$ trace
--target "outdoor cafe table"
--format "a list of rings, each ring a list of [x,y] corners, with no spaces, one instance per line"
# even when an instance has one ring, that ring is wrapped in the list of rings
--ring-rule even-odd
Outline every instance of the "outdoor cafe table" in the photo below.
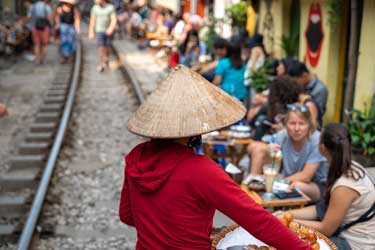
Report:
[[[286,207],[304,207],[310,200],[310,198],[308,197],[303,193],[299,191],[299,192],[302,196],[302,198],[298,198],[278,199],[277,198],[270,200],[264,200],[261,195],[261,194],[255,191],[250,189],[247,185],[243,184],[241,184],[241,189],[245,191],[252,199],[260,205],[265,208]]]
[[[238,166],[239,161],[243,158],[247,151],[247,145],[253,142],[253,140],[249,138],[238,138],[232,137],[229,130],[224,130],[219,132],[221,139],[217,139],[217,137],[209,135],[204,135],[202,139],[203,149],[203,154],[208,155],[211,159],[226,158],[230,158],[232,163],[237,166]],[[214,153],[214,145],[222,145],[226,147],[225,153]]]

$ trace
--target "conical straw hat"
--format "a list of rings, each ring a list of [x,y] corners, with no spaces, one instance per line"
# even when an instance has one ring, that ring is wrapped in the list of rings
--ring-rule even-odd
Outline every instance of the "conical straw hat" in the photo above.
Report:
[[[212,131],[231,125],[244,117],[246,111],[243,105],[237,100],[203,78],[203,77],[184,66],[179,65],[164,79],[160,82],[156,90],[151,93],[146,100],[137,110],[134,115],[128,122],[128,129],[135,134],[152,138],[180,138],[203,134]]]

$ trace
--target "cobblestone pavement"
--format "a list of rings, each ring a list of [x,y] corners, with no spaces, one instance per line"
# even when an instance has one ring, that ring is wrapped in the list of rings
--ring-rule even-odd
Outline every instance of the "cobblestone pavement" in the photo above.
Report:
[[[5,117],[0,118],[0,175],[8,169],[8,164],[10,157],[15,150],[18,143],[22,141],[29,126],[33,122],[34,116],[42,102],[42,97],[45,93],[54,77],[59,65],[58,60],[57,49],[55,45],[50,45],[45,64],[36,66],[33,62],[27,61],[21,57],[18,58],[16,63],[8,63],[7,67],[0,70],[0,103],[5,103],[9,110],[9,115]]]

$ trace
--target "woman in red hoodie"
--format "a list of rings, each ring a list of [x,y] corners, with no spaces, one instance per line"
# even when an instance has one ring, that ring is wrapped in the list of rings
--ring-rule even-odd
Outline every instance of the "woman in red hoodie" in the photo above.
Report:
[[[134,133],[152,139],[136,146],[125,158],[126,163],[124,184],[122,190],[119,210],[120,218],[123,222],[136,228],[138,240],[136,250],[151,249],[149,250],[182,249],[190,250],[199,249],[211,249],[210,237],[215,209],[217,209],[235,221],[258,239],[280,250],[299,250],[312,249],[309,245],[302,241],[272,215],[257,204],[231,180],[218,164],[205,156],[195,154],[194,147],[200,142],[200,135],[212,131],[228,126],[244,117],[245,109],[238,101],[231,97],[196,73],[183,66],[177,66],[159,85],[156,89],[138,109],[134,116],[128,121],[128,129]]]

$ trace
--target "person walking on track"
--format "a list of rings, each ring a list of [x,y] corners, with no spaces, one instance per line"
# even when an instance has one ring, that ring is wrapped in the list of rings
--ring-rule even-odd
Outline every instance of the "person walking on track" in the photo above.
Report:
[[[108,3],[104,0],[96,0],[96,4],[92,7],[89,25],[89,39],[94,39],[96,34],[97,41],[99,48],[100,64],[98,67],[98,72],[103,72],[108,66],[108,61],[110,50],[111,50],[113,34],[115,30],[117,21],[115,9],[112,4]]]
[[[61,63],[71,63],[73,58],[74,53],[76,48],[77,40],[77,36],[80,31],[80,14],[78,9],[75,5],[76,1],[74,0],[60,0],[61,5],[56,9],[55,22],[56,30],[59,30],[59,34],[60,42],[59,49],[62,59]]]
[[[49,0],[41,0],[34,3],[31,7],[28,12],[28,18],[31,19],[32,31],[32,37],[34,45],[35,63],[40,64],[44,63],[45,58],[46,58],[49,39],[49,33],[50,25],[52,18],[52,11],[51,7],[47,4]]]

